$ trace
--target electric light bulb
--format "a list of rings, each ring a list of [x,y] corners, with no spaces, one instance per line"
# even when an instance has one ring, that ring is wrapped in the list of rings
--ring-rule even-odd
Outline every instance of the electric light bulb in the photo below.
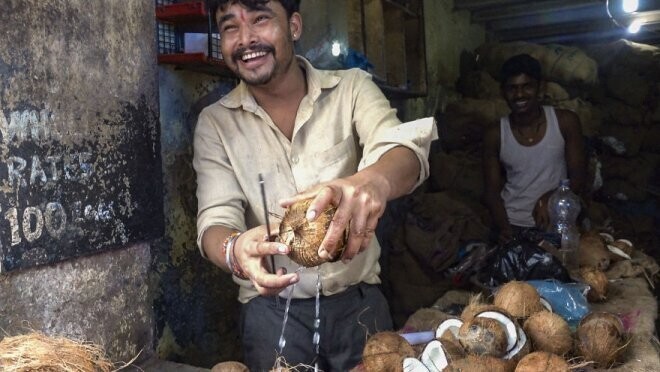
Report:
[[[632,13],[638,10],[639,2],[638,0],[623,0],[622,5],[624,12],[628,13]]]
[[[628,32],[632,34],[638,33],[640,30],[643,24],[644,23],[640,20],[635,20],[629,25],[628,30]]]
[[[341,51],[341,45],[338,41],[334,41],[332,45],[332,47],[331,51],[332,55],[336,57],[340,55]]]

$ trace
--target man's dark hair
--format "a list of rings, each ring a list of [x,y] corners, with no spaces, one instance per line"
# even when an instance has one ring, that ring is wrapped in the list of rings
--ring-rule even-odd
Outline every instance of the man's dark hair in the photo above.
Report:
[[[240,4],[251,10],[258,10],[263,8],[263,6],[271,0],[211,0],[207,0],[208,9],[214,20],[218,10],[233,4]],[[300,0],[273,0],[271,1],[279,1],[286,11],[288,19],[295,12],[299,12]]]
[[[528,54],[520,54],[512,57],[505,61],[500,72],[500,82],[503,86],[509,78],[523,74],[527,75],[540,82],[542,77],[541,66],[539,61]]]

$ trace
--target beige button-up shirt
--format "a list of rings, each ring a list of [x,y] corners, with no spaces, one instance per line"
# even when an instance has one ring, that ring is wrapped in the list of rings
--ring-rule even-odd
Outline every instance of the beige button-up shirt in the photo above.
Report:
[[[374,163],[387,151],[397,146],[404,146],[414,151],[419,160],[421,170],[416,187],[429,175],[428,154],[431,141],[437,138],[437,131],[432,117],[402,124],[378,87],[372,82],[370,75],[358,69],[339,71],[316,70],[305,58],[298,57],[298,62],[306,71],[308,90],[298,109],[292,139],[288,140],[274,124],[268,114],[258,104],[242,82],[227,95],[201,112],[194,135],[194,167],[197,173],[198,231],[197,243],[201,251],[201,238],[207,228],[216,224],[242,231],[265,224],[265,215],[258,179],[259,173],[264,176],[268,211],[282,216],[285,212],[278,204],[279,199],[292,196],[320,183],[348,176]],[[323,296],[338,293],[359,282],[378,284],[380,245],[373,238],[370,246],[349,263],[336,262],[301,270],[299,283],[282,292],[284,297],[293,289],[293,298],[309,298],[315,296],[317,275],[320,275]],[[251,282],[233,278],[240,285],[239,300],[244,303],[258,295]],[[300,268],[294,262],[283,256],[275,256],[275,264],[292,272]]]

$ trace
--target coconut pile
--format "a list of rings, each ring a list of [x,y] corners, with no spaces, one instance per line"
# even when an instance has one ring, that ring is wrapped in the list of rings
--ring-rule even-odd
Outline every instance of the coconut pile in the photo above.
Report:
[[[629,240],[625,239],[615,239],[610,233],[599,233],[594,230],[581,234],[578,254],[578,258],[580,269],[570,274],[579,281],[588,285],[589,289],[587,293],[587,298],[589,302],[600,302],[607,299],[608,283],[608,270],[618,264],[626,262],[631,263],[635,250],[633,243]],[[641,273],[645,275],[651,287],[654,286],[652,277],[657,273],[652,273],[649,277],[643,269]]]
[[[453,371],[492,372],[565,371],[583,366],[593,366],[597,368],[609,368],[619,362],[628,342],[628,337],[618,316],[607,312],[593,312],[584,317],[574,332],[562,317],[552,312],[549,304],[541,298],[533,286],[525,282],[512,281],[499,288],[491,303],[485,302],[478,296],[474,296],[458,318],[450,318],[441,322],[431,335],[431,340],[419,341],[418,335],[400,334],[393,332],[380,332],[369,338],[363,352],[363,368],[368,372],[396,371],[419,372]]]

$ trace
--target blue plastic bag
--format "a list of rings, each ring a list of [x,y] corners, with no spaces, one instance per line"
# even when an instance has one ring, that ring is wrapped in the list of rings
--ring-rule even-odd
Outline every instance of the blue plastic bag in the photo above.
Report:
[[[588,285],[577,283],[563,283],[557,280],[552,279],[548,280],[533,280],[526,282],[535,287],[540,296],[548,302],[552,308],[552,311],[564,318],[572,329],[576,328],[582,318],[590,312],[589,305],[587,300],[585,294],[588,289]]]

